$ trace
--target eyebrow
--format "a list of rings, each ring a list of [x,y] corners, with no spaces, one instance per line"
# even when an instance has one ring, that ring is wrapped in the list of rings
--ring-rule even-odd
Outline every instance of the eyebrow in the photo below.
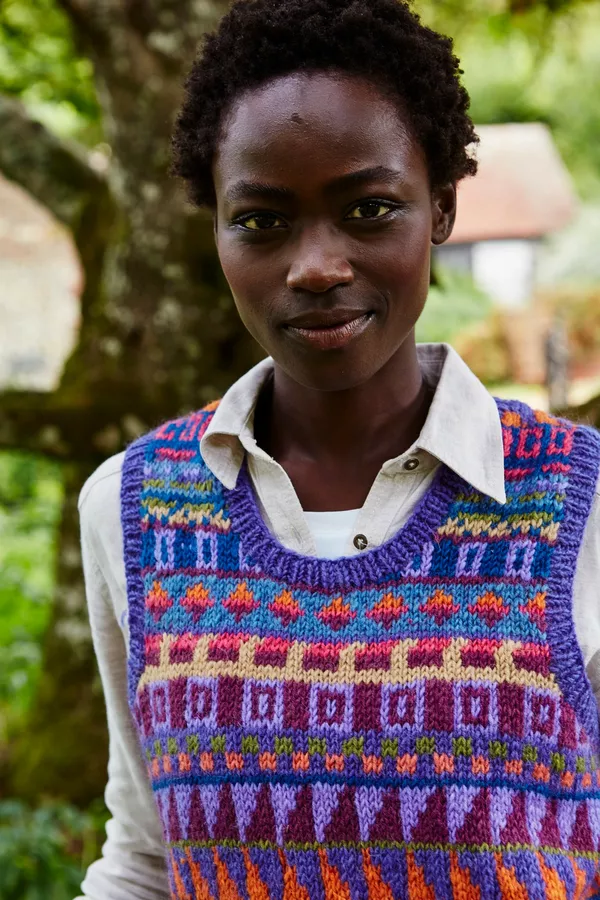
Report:
[[[388,184],[395,184],[404,180],[401,172],[382,166],[376,166],[345,174],[334,179],[325,186],[325,192],[329,194],[370,182],[376,182]],[[263,182],[241,180],[235,183],[226,193],[226,200],[231,203],[254,198],[267,198],[275,200],[289,200],[294,198],[294,192],[287,188]]]
[[[382,166],[377,166],[360,170],[343,175],[331,181],[326,187],[327,192],[359,185],[370,182],[376,182],[388,184],[394,184],[405,180],[401,172]]]
[[[288,200],[294,197],[293,191],[286,188],[261,182],[249,181],[242,180],[235,183],[226,193],[226,200],[231,203],[247,199],[260,198],[268,198],[276,200]]]

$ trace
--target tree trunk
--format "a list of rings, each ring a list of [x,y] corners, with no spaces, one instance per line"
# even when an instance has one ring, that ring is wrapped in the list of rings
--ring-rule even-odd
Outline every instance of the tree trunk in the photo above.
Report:
[[[579,407],[571,407],[560,411],[560,415],[564,416],[572,420],[583,424],[588,425],[600,430],[600,396],[596,396]]]
[[[49,395],[12,392],[0,396],[0,446],[35,449],[65,461],[66,491],[57,555],[57,586],[52,624],[46,637],[41,687],[24,734],[15,740],[4,787],[25,796],[52,795],[84,803],[102,794],[106,776],[106,735],[105,718],[87,626],[78,544],[77,495],[84,480],[99,462],[160,421],[198,407],[217,397],[262,355],[241,325],[217,261],[210,217],[189,207],[178,184],[169,175],[171,130],[182,96],[182,84],[202,33],[216,22],[227,3],[208,0],[61,0],[75,27],[78,40],[93,62],[112,157],[105,176],[87,167],[85,155],[61,144],[13,103],[0,102],[0,124],[13,127],[12,151],[0,144],[0,169],[47,204],[72,229],[86,273],[80,341],[67,363],[57,392]]]

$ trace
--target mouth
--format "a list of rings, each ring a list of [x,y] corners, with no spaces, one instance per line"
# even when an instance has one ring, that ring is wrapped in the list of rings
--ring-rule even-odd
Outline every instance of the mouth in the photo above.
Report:
[[[368,328],[374,317],[374,312],[360,313],[351,313],[333,312],[328,315],[324,313],[310,314],[284,326],[286,332],[293,338],[300,342],[322,350],[343,348]]]

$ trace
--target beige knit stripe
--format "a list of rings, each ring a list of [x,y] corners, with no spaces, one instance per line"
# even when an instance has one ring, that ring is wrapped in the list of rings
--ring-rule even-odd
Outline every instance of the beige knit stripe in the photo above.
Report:
[[[392,649],[390,670],[355,670],[355,652],[373,646],[359,641],[341,648],[337,672],[313,669],[307,671],[303,667],[304,650],[315,646],[305,642],[293,642],[289,649],[285,667],[261,666],[254,663],[254,653],[262,638],[251,636],[241,643],[238,661],[212,661],[207,659],[209,644],[223,635],[207,634],[199,639],[192,662],[169,663],[170,645],[177,637],[164,634],[161,645],[159,666],[146,666],[139,683],[139,687],[155,682],[184,677],[206,677],[235,676],[246,679],[341,684],[372,683],[383,684],[408,684],[425,679],[436,679],[446,681],[478,681],[515,684],[546,690],[558,695],[560,691],[553,675],[547,676],[517,668],[513,660],[513,652],[523,647],[523,643],[506,640],[495,651],[495,667],[478,668],[462,665],[460,650],[470,643],[466,638],[454,638],[443,653],[443,666],[408,667],[408,650],[419,642],[415,639],[408,639],[398,642]]]
[[[216,528],[220,531],[228,531],[232,525],[229,519],[225,519],[221,509],[216,515],[209,515],[214,504],[198,505],[184,504],[174,513],[170,515],[170,508],[164,504],[157,504],[148,507],[148,511],[141,520],[145,524],[150,524],[151,518],[157,519],[163,523],[160,527],[175,526],[190,523],[203,524]]]
[[[478,536],[483,534],[487,537],[504,537],[517,534],[528,535],[531,529],[539,527],[539,521],[535,518],[524,517],[513,523],[502,521],[495,526],[492,519],[486,519],[463,516],[450,519],[437,530],[437,534],[444,536],[462,536],[467,533],[473,536]],[[555,542],[557,538],[560,524],[559,522],[554,522],[540,528],[540,537],[551,543]]]

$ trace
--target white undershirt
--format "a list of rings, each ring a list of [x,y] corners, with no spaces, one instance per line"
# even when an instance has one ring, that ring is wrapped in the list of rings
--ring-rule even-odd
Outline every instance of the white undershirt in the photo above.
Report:
[[[303,512],[315,543],[318,557],[329,559],[336,559],[347,555],[347,549],[360,509],[351,510],[318,512]]]

